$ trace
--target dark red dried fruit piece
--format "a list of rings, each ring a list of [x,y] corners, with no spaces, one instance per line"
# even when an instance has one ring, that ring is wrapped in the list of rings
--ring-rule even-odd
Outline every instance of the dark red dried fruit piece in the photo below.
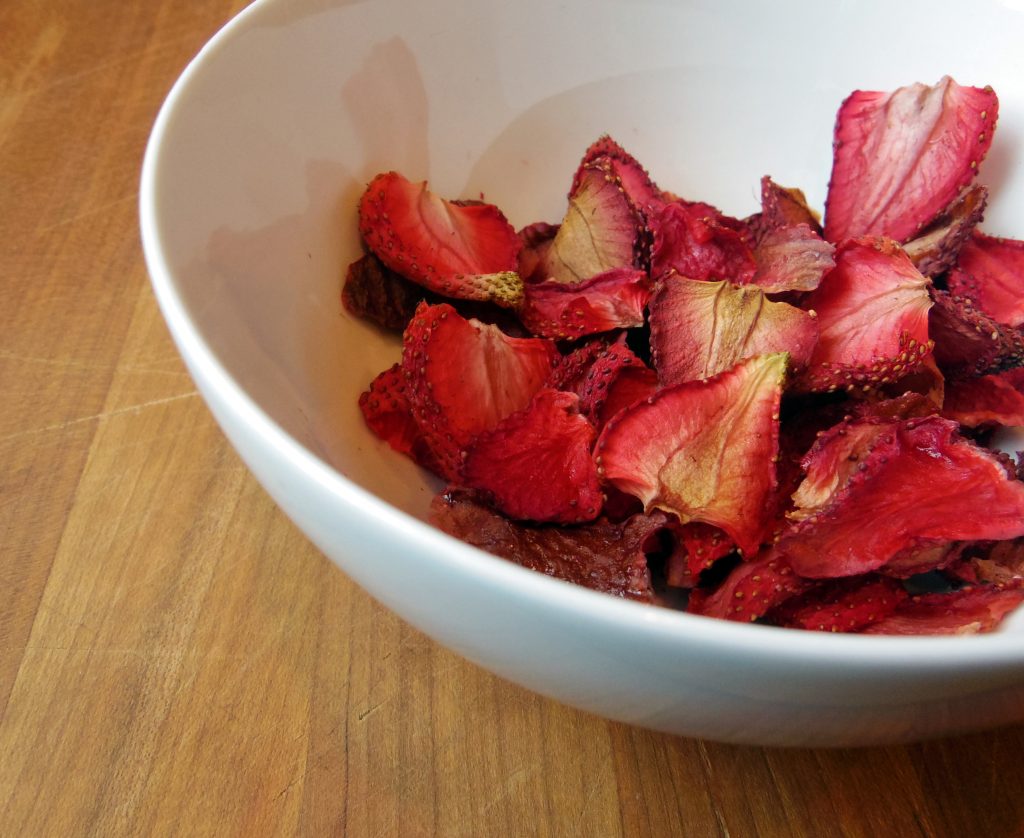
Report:
[[[579,413],[578,396],[546,387],[537,392],[525,408],[504,418],[494,429],[482,432],[468,450],[463,470],[463,480],[468,487],[483,491],[498,510],[512,519],[569,524],[595,520],[600,512],[602,500],[600,483],[591,451],[596,435],[594,427]]]
[[[752,622],[762,617],[770,610],[788,599],[809,589],[814,583],[799,577],[784,559],[768,549],[752,561],[740,563],[713,592],[708,593],[698,588],[691,593],[687,610],[691,613],[733,621]]]
[[[820,283],[823,276],[835,266],[834,245],[825,241],[806,224],[801,224],[774,228],[762,235],[754,252],[757,267],[757,271],[751,282],[769,293],[813,291]]]
[[[915,238],[905,244],[904,248],[911,260],[922,274],[929,277],[938,277],[955,265],[961,248],[977,224],[981,222],[987,201],[988,192],[984,186],[976,185],[966,191],[925,230]]]
[[[735,551],[735,544],[723,530],[700,522],[692,522],[676,528],[675,535],[685,551],[686,571],[689,577],[695,580],[704,571],[708,569],[717,561]]]
[[[838,454],[819,449],[814,456],[840,464],[845,451],[858,457],[844,468],[834,487],[817,478],[821,490],[808,495],[794,524],[778,541],[778,550],[803,577],[822,578],[849,576],[876,570],[906,552],[955,541],[998,540],[1024,535],[1024,483],[1011,478],[997,457],[958,435],[956,423],[934,417],[904,421],[885,426],[866,425],[864,436],[853,447],[848,440],[853,427],[844,436],[836,434],[827,445],[838,450]]]
[[[815,631],[844,632],[856,632],[891,615],[908,596],[899,582],[889,578],[867,575],[862,577],[832,581],[816,586],[806,593],[788,600],[767,615],[767,620],[777,625]]]
[[[399,364],[395,364],[377,376],[366,391],[359,397],[359,406],[367,424],[375,434],[397,451],[408,456],[430,470],[437,472],[438,466],[412,414],[411,406],[406,393],[406,381]]]
[[[812,354],[817,338],[818,328],[814,317],[786,303],[769,301],[759,287],[733,285],[727,282],[704,282],[671,275],[657,284],[649,304],[650,338],[653,361],[661,383],[666,386],[706,378],[728,369],[746,358],[776,352],[790,352],[792,367],[799,369],[806,365]]]
[[[438,462],[440,475],[451,481],[458,480],[462,466],[462,452],[481,432],[496,427],[501,420],[526,406],[548,377],[558,353],[552,342],[542,339],[508,337],[496,327],[461,318],[449,304],[431,306],[421,303],[404,335],[402,368],[407,382],[407,394],[415,419]]]
[[[604,135],[592,144],[586,151],[574,177],[570,196],[577,191],[584,177],[584,172],[587,166],[598,162],[615,178],[634,208],[643,210],[650,205],[660,204],[664,199],[663,194],[651,179],[648,173],[640,163],[609,136]]]
[[[399,332],[404,329],[419,302],[424,299],[426,292],[423,287],[412,282],[385,267],[378,258],[371,254],[367,254],[349,266],[342,294],[342,301],[347,311],[354,315],[374,322],[386,329]]]
[[[938,570],[944,570],[959,561],[967,545],[960,542],[921,546],[913,546],[902,551],[887,562],[879,572],[897,579],[907,579],[925,573]]]
[[[560,356],[556,359],[550,376],[544,385],[557,389],[579,393],[588,372],[595,361],[606,352],[609,345],[606,337],[584,341],[576,346],[569,353]]]
[[[376,176],[369,185],[359,204],[359,229],[367,246],[388,268],[442,296],[492,302],[505,307],[517,308],[522,298],[522,283],[516,271],[520,242],[514,230],[497,207],[479,202],[455,202],[442,199],[428,190],[425,182],[414,183],[394,171]]]
[[[973,379],[966,379],[952,382],[946,389],[943,415],[969,427],[992,425],[1013,426],[1024,426],[1024,367]]]
[[[523,323],[534,335],[558,339],[573,339],[614,329],[641,326],[644,322],[644,311],[650,292],[650,283],[645,272],[631,268],[615,268],[583,281],[570,283],[551,280],[526,285],[524,303],[519,315]]]
[[[868,627],[864,634],[916,635],[969,634],[993,631],[1014,610],[1024,602],[1024,590],[1019,587],[980,586],[964,588],[954,592],[915,596],[905,601],[891,616]]]
[[[500,557],[555,578],[621,597],[651,603],[655,599],[644,548],[651,536],[669,523],[666,515],[634,516],[618,524],[601,519],[591,524],[575,527],[531,526],[512,522],[489,509],[469,492],[450,491],[436,497],[432,505],[431,518],[433,523],[448,534]]]
[[[918,272],[898,245],[887,239],[864,238],[845,242],[836,250],[836,266],[804,303],[804,308],[818,313],[819,338],[807,370],[797,383],[800,388],[815,391],[858,388],[867,390],[898,379],[915,370],[927,356],[931,347],[928,334],[929,282]]]
[[[946,292],[932,290],[934,304],[929,314],[929,332],[934,342],[934,358],[948,379],[968,378],[1024,366],[1024,332],[1001,325],[978,309],[965,297],[953,296]]]
[[[560,226],[544,222],[536,222],[521,229],[517,234],[521,244],[521,248],[518,258],[518,270],[521,277],[526,283],[543,281],[546,277],[540,274],[544,272],[542,266],[546,258],[546,254]]]
[[[653,395],[657,388],[656,375],[629,349],[623,339],[609,346],[594,362],[576,390],[581,399],[580,408],[583,413],[598,429],[602,428],[606,421],[621,409]]]
[[[1024,584],[1024,538],[995,543],[980,555],[969,559],[972,581],[976,582],[1015,586]]]
[[[1012,327],[1024,325],[1024,241],[989,236],[975,230],[960,250],[956,269],[952,271],[948,279],[948,287],[951,294],[969,297],[985,313],[999,323]]]
[[[778,185],[768,175],[761,178],[761,212],[749,219],[747,223],[751,227],[758,242],[768,233],[781,227],[801,225],[807,225],[820,237],[822,230],[818,216],[809,206],[802,190],[795,188],[788,188]]]
[[[911,238],[954,201],[960,192],[970,184],[991,143],[998,112],[998,101],[993,89],[961,86],[947,76],[931,87],[918,83],[888,93],[856,91],[843,102],[836,121],[833,169],[826,203],[825,238],[833,242],[866,235],[883,236],[902,242]]]
[[[725,224],[701,205],[674,202],[665,204],[650,215],[648,221],[652,234],[651,259],[651,277],[656,280],[666,277],[673,271],[686,278],[697,280],[727,280],[741,284],[749,283],[755,275],[757,267],[750,244],[742,233]]]
[[[607,423],[595,449],[604,478],[620,489],[641,498],[647,509],[655,507],[677,514],[681,522],[700,521],[722,528],[747,556],[756,553],[768,523],[766,503],[775,485],[775,458],[778,452],[778,411],[788,357],[783,353],[753,357],[710,379],[685,383],[657,391],[651,398],[617,414]]]

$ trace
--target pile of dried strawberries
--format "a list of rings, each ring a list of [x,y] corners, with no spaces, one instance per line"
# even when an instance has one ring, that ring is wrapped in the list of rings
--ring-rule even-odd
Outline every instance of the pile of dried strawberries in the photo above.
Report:
[[[800,191],[761,180],[761,211],[743,220],[661,189],[634,158],[607,136],[590,146],[572,180],[566,213],[560,224],[534,223],[516,232],[497,207],[478,201],[446,201],[394,171],[376,176],[360,200],[358,225],[369,253],[350,267],[342,296],[348,310],[404,333],[402,361],[377,376],[359,402],[374,433],[449,484],[433,504],[434,523],[461,539],[543,573],[624,597],[680,607],[707,616],[816,630],[915,634],[989,631],[1024,600],[1024,464],[983,445],[994,427],[1024,425],[1024,243],[980,232],[988,192],[974,177],[993,139],[999,101],[992,89],[961,86],[948,77],[931,87],[917,83],[889,93],[856,91],[839,108],[823,227]]]

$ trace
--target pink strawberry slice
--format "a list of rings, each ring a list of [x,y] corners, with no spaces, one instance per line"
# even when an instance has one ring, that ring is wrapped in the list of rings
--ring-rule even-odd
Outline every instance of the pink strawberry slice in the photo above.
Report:
[[[406,380],[398,363],[377,376],[366,391],[359,397],[359,406],[370,429],[395,450],[408,456],[426,468],[436,472],[439,468],[412,414],[412,407],[407,397]]]
[[[957,541],[998,540],[1024,535],[1024,483],[1011,477],[997,456],[958,435],[956,423],[936,417],[907,420],[869,429],[870,435],[851,448],[845,436],[835,434],[825,447],[835,446],[846,458],[820,450],[814,453],[821,463],[834,462],[839,472],[834,489],[819,475],[816,481],[827,490],[808,494],[815,505],[800,507],[802,513],[778,541],[777,548],[800,575],[812,578],[850,576],[879,569],[910,551]]]
[[[767,232],[760,238],[754,254],[757,265],[757,271],[751,282],[768,293],[778,293],[790,291],[803,292],[811,291],[818,287],[824,275],[835,266],[833,245],[825,241],[807,224],[780,226]]]
[[[746,358],[776,352],[790,352],[792,366],[803,368],[811,357],[818,335],[818,327],[814,316],[786,303],[768,301],[762,289],[754,286],[739,286],[724,282],[695,281],[672,274],[657,283],[649,304],[650,338],[653,362],[662,384],[668,386],[709,377],[728,369]]]
[[[699,588],[692,591],[687,609],[690,613],[741,622],[752,622],[762,617],[772,609],[788,599],[809,589],[814,583],[799,577],[785,561],[770,550],[766,550],[753,560],[740,563],[715,590],[709,593]]]
[[[929,333],[935,344],[934,351],[935,360],[947,378],[955,379],[990,374],[1024,365],[1024,332],[1000,324],[980,310],[967,297],[951,295],[947,292],[932,290],[934,305],[929,314]]]
[[[856,632],[891,615],[908,596],[901,584],[891,578],[866,575],[821,584],[801,595],[788,600],[767,615],[767,620],[777,625],[815,631],[842,632]]]
[[[809,206],[805,196],[801,189],[783,187],[777,184],[767,175],[761,178],[761,212],[748,219],[747,223],[754,233],[755,240],[759,242],[768,233],[781,227],[805,225],[820,237],[822,230],[818,216]]]
[[[606,425],[596,446],[598,464],[605,478],[621,490],[637,496],[648,510],[655,507],[676,514],[682,523],[699,520],[723,529],[737,544],[744,555],[754,555],[768,525],[767,501],[775,485],[775,459],[778,453],[779,407],[788,355],[779,353],[754,357],[706,381],[689,382],[662,389],[648,399],[618,413]]]
[[[856,91],[841,104],[835,128],[834,161],[826,203],[825,238],[836,243],[864,235],[884,236],[904,243],[942,212],[972,180],[991,143],[998,112],[998,101],[993,89],[961,86],[947,76],[931,87],[918,83],[888,93]]]
[[[537,338],[510,338],[496,327],[463,318],[448,304],[434,305],[420,304],[404,335],[402,366],[413,415],[439,466],[439,473],[450,481],[457,481],[463,465],[463,451],[484,431],[494,428],[505,417],[525,407],[549,376],[558,353],[552,342]]]
[[[815,391],[830,391],[838,389],[868,389],[899,379],[918,368],[931,350],[928,332],[929,284],[898,245],[889,239],[864,238],[847,241],[836,250],[836,267],[825,276],[820,286],[805,299],[802,307],[817,314],[820,335],[806,371],[797,383],[800,388]]]
[[[942,415],[969,427],[976,427],[988,425],[1024,426],[1024,368],[1017,368],[1006,372],[952,382],[947,385]]]
[[[980,309],[999,323],[1012,327],[1024,325],[1024,241],[995,237],[975,231],[960,250],[956,269],[949,275],[948,286],[951,293],[969,297]]]
[[[984,186],[976,185],[962,193],[960,197],[924,230],[913,239],[904,244],[904,250],[921,273],[929,277],[939,277],[956,264],[961,249],[977,225],[981,222],[987,202],[988,192]]]
[[[665,204],[651,213],[648,221],[652,234],[651,257],[651,277],[656,280],[664,278],[673,272],[692,280],[727,280],[741,284],[749,283],[756,273],[757,265],[749,242],[743,233],[725,224],[702,205],[677,201]]]
[[[588,166],[600,161],[608,172],[616,181],[635,209],[643,211],[649,206],[663,203],[664,194],[651,179],[647,171],[639,162],[608,135],[604,135],[588,147],[574,177],[570,196],[576,192],[585,176],[585,171]]]
[[[653,395],[657,388],[656,375],[627,347],[624,338],[612,344],[594,361],[576,389],[580,397],[580,408],[584,415],[600,430],[608,420],[619,411]]]
[[[560,282],[553,280],[526,285],[523,305],[519,313],[522,322],[534,335],[556,339],[573,339],[614,329],[636,327],[644,324],[644,311],[650,292],[650,283],[645,272],[631,268],[613,268],[581,282]]]
[[[469,448],[463,471],[465,486],[483,491],[498,511],[515,520],[572,524],[595,520],[601,510],[602,496],[600,482],[591,451],[596,435],[594,428],[579,412],[579,398],[572,393],[546,388],[539,391],[525,408],[506,417],[492,430],[483,432]]]
[[[864,634],[922,635],[987,633],[999,627],[1004,619],[1024,602],[1024,588],[989,585],[963,588],[955,592],[924,595],[910,598],[900,605],[892,615],[869,626]]]
[[[516,271],[520,242],[515,231],[497,207],[479,202],[456,202],[444,200],[428,190],[426,182],[414,183],[394,171],[375,176],[362,196],[359,206],[359,230],[367,246],[388,268],[443,296],[492,302],[510,308],[517,308],[522,298],[522,283]]]

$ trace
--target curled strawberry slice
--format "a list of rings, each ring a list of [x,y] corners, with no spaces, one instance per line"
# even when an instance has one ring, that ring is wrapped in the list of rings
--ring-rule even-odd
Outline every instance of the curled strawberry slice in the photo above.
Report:
[[[407,396],[406,380],[399,364],[395,364],[377,376],[366,391],[359,398],[359,406],[367,424],[373,432],[395,450],[408,456],[423,466],[433,471],[438,471],[438,466],[422,433],[412,414],[412,407]]]
[[[606,480],[621,490],[639,497],[647,509],[655,507],[677,514],[681,522],[702,521],[725,530],[746,556],[756,553],[769,521],[767,502],[776,482],[775,461],[778,451],[779,406],[788,357],[784,352],[751,358],[708,380],[688,382],[662,389],[646,400],[618,413],[606,424],[596,447],[598,463]]]
[[[967,297],[951,295],[947,292],[932,290],[934,305],[929,313],[929,332],[934,342],[935,360],[947,378],[960,379],[1003,371],[1024,365],[1024,332],[1000,324],[980,310]]]
[[[588,166],[600,162],[601,166],[617,183],[636,210],[644,211],[648,206],[658,205],[665,200],[664,195],[652,180],[647,171],[637,160],[608,135],[603,135],[588,148],[574,177],[570,195],[576,192],[585,176],[585,172]]]
[[[921,273],[929,277],[938,277],[955,265],[962,247],[982,219],[987,200],[988,192],[984,186],[976,185],[966,191],[945,211],[915,238],[904,244],[904,250]]]
[[[824,275],[835,266],[833,245],[825,241],[807,224],[780,226],[768,231],[760,238],[754,254],[758,269],[751,282],[769,293],[792,291],[801,292],[811,291],[818,287]]]
[[[999,323],[1012,327],[1024,325],[1024,241],[995,237],[975,231],[960,250],[956,269],[949,275],[948,286],[951,293],[968,297],[985,313]]]
[[[761,212],[746,220],[758,242],[768,233],[781,227],[802,225],[806,225],[820,236],[822,232],[819,217],[809,206],[806,198],[801,189],[783,187],[777,184],[768,175],[761,178]]]
[[[947,387],[943,409],[943,415],[969,427],[976,427],[988,425],[1024,426],[1024,367],[976,378],[954,381]]]
[[[913,597],[901,604],[892,615],[869,626],[864,633],[869,634],[921,635],[954,634],[971,634],[993,631],[1014,610],[1024,602],[1024,588],[990,586],[967,587],[950,593],[931,594]]]
[[[622,328],[641,326],[644,322],[644,312],[650,292],[650,283],[645,272],[631,268],[615,268],[580,282],[560,282],[552,280],[526,285],[523,305],[519,315],[523,323],[534,335],[558,339],[576,339],[582,336]]]
[[[856,91],[843,102],[836,121],[833,169],[826,203],[825,238],[833,242],[866,235],[883,236],[902,242],[914,236],[948,206],[972,180],[991,143],[998,112],[998,101],[993,89],[961,86],[947,76],[931,87],[918,83],[888,93]]]
[[[674,272],[686,278],[697,280],[727,280],[741,284],[750,283],[756,272],[757,266],[748,238],[739,230],[725,224],[717,211],[704,205],[677,201],[668,203],[653,211],[648,220],[652,234],[651,257],[651,277],[656,280],[663,278]]]
[[[426,182],[414,183],[394,171],[376,176],[368,186],[359,203],[359,228],[366,245],[391,270],[443,296],[492,302],[510,308],[518,307],[522,297],[522,283],[516,271],[520,243],[515,231],[497,207],[479,202],[454,202],[443,199],[428,190]]]
[[[620,339],[597,357],[577,386],[576,391],[580,396],[580,410],[599,429],[619,411],[653,395],[657,388],[656,375],[626,345],[624,339]]]

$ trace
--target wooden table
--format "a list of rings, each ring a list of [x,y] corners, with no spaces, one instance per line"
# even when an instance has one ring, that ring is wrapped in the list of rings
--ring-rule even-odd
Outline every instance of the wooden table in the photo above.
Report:
[[[198,396],[165,331],[147,282],[137,234],[137,185],[143,147],[158,106],[185,62],[242,4],[228,0],[121,2],[115,0],[8,0],[0,6],[0,685],[0,836],[185,834],[512,835],[918,835],[999,836],[1024,834],[1024,796],[1019,792],[1024,727],[910,747],[843,751],[769,750],[685,740],[605,722],[504,683],[439,647],[380,608],[316,551],[275,508],[226,443]]]

